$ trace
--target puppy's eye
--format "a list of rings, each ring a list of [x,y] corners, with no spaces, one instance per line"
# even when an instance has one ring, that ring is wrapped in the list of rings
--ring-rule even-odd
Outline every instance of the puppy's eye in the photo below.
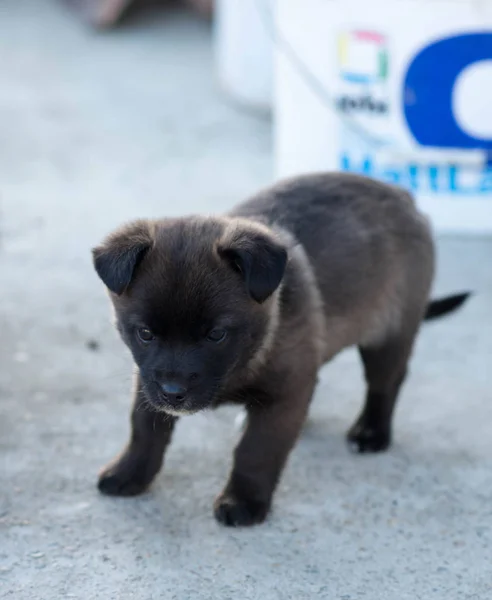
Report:
[[[145,343],[148,343],[154,340],[155,337],[150,329],[143,327],[137,329],[137,334],[140,340]]]
[[[212,342],[219,343],[223,341],[226,337],[227,336],[227,332],[223,329],[222,329],[216,328],[218,329],[212,329],[207,335],[207,340]]]

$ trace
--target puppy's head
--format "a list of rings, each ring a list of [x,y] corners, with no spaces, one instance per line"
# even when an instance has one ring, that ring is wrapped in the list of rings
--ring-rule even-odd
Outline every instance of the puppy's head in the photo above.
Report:
[[[225,219],[189,218],[154,222],[140,221],[130,224],[110,235],[93,253],[95,269],[109,291],[115,310],[117,327],[124,341],[130,349],[137,364],[148,400],[157,409],[176,415],[196,412],[212,405],[216,397],[235,376],[239,377],[262,353],[272,337],[277,305],[276,291],[282,281],[287,259],[287,251],[268,228],[248,221]]]

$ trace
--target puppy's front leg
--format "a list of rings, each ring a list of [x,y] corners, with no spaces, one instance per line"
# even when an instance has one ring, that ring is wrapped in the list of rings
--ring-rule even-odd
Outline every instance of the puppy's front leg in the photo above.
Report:
[[[101,472],[98,483],[98,487],[101,492],[109,495],[130,496],[142,493],[150,484],[161,468],[165,451],[171,439],[173,429],[177,418],[166,414],[153,411],[146,406],[146,401],[139,376],[137,378],[134,401],[131,416],[131,435],[129,443],[123,452]]]
[[[235,451],[233,468],[226,486],[224,490],[215,502],[214,511],[216,519],[225,525],[232,526],[246,526],[263,522],[269,511],[274,491],[289,453],[297,438],[304,422],[312,392],[313,385],[305,392],[296,396],[291,394],[287,397],[272,400],[262,405],[252,402],[247,407],[248,418],[246,429]]]

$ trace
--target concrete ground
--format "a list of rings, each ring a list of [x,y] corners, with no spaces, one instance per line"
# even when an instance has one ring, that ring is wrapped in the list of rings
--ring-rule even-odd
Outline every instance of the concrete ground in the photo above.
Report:
[[[124,500],[101,497],[94,488],[98,469],[121,448],[127,435],[131,368],[129,358],[112,329],[105,294],[91,267],[89,249],[111,228],[131,217],[222,210],[268,181],[271,172],[269,123],[229,106],[216,87],[208,26],[187,15],[144,17],[106,36],[87,31],[52,0],[2,0],[0,11],[0,517],[0,597],[16,599],[238,599],[443,600],[492,598],[492,240],[440,239],[437,293],[470,288],[478,292],[461,313],[423,329],[396,418],[396,444],[385,456],[351,456],[344,443],[344,432],[359,409],[363,387],[355,352],[346,352],[323,372],[309,422],[282,479],[271,518],[266,525],[249,530],[228,530],[217,525],[210,512],[213,499],[225,480],[236,433],[232,408],[182,421],[163,472],[147,495]]]

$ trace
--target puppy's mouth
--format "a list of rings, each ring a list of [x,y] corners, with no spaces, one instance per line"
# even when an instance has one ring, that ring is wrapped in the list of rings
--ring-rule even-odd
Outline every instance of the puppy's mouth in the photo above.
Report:
[[[207,409],[212,405],[212,397],[208,398],[200,398],[199,400],[195,397],[190,396],[179,402],[170,402],[161,390],[158,383],[154,382],[145,384],[145,393],[148,402],[153,409],[158,412],[163,412],[170,415],[178,417],[188,415],[192,415]]]

